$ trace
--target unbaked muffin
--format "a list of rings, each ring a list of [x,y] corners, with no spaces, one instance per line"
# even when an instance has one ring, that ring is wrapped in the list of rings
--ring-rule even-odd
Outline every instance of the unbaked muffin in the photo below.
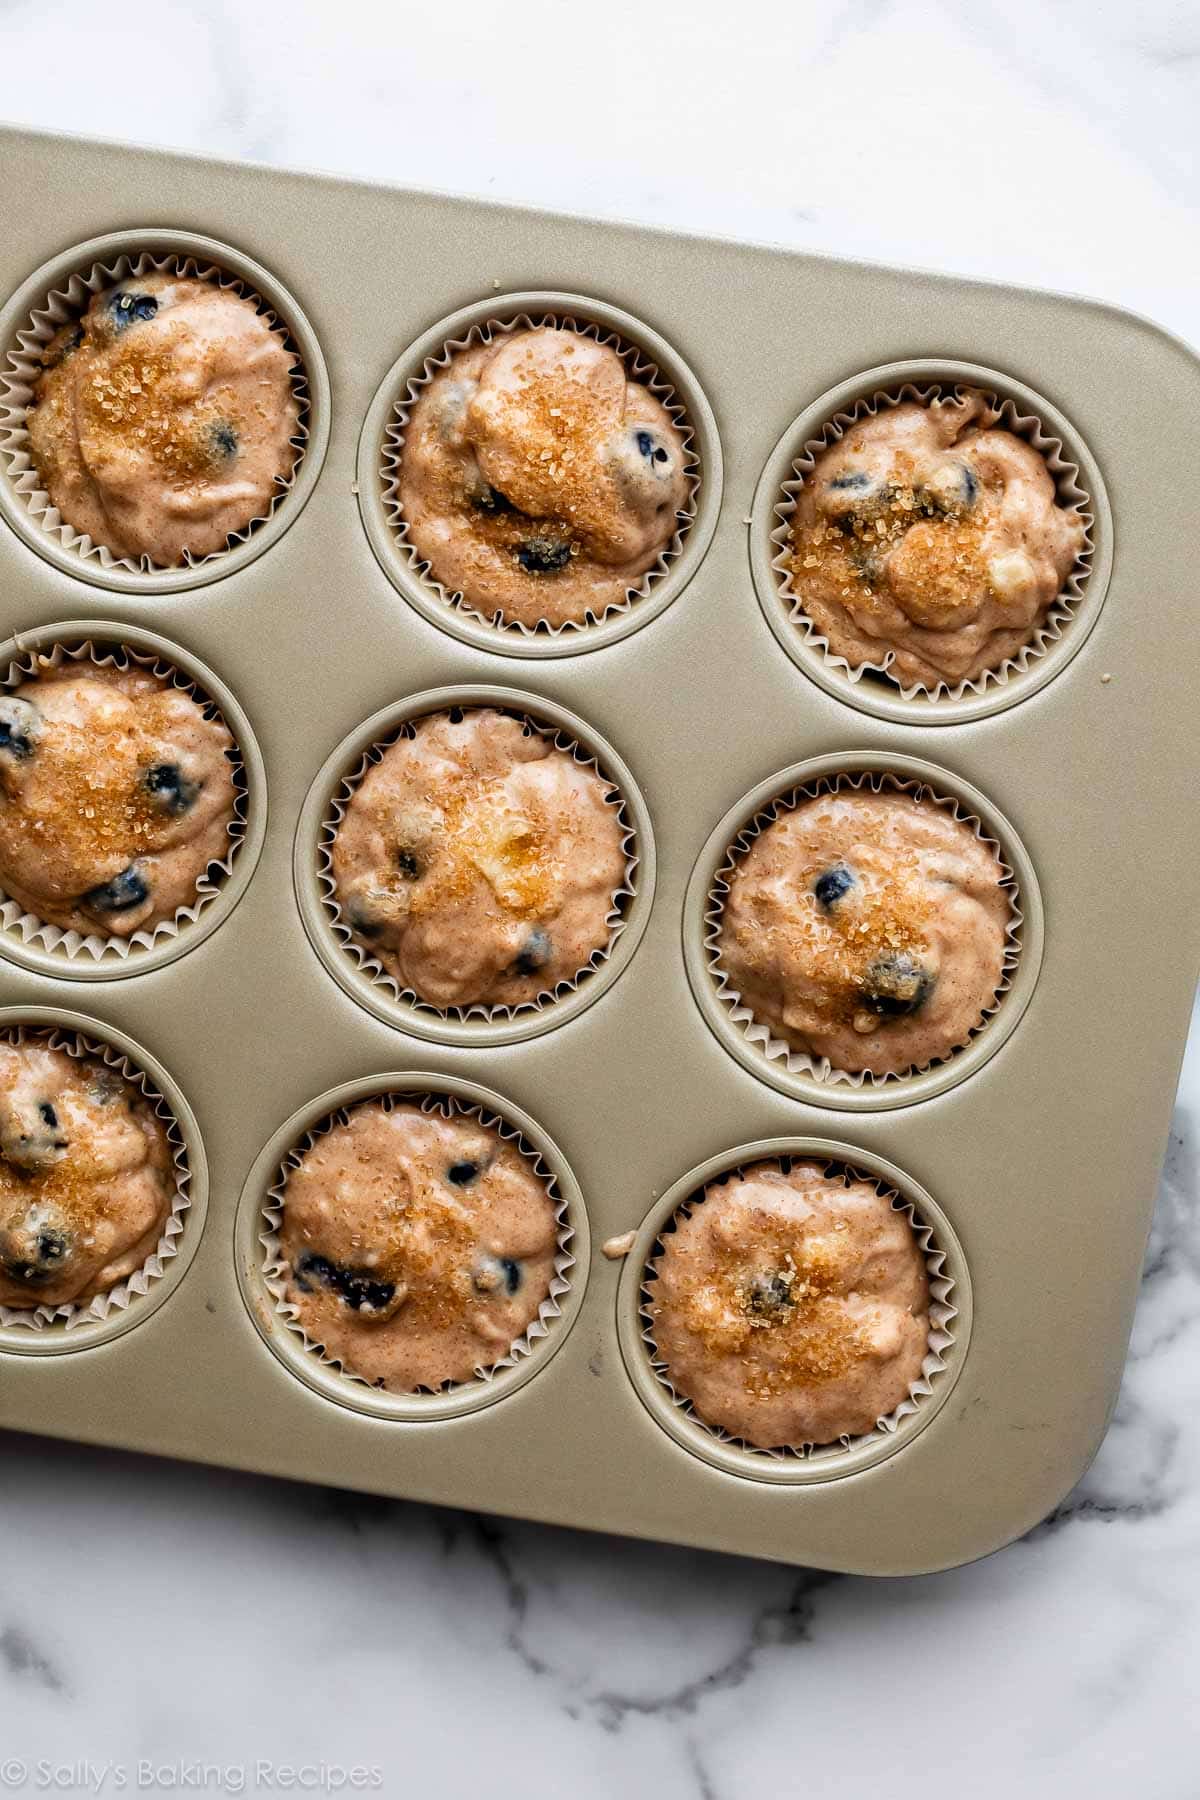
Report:
[[[226,548],[229,537],[265,515],[295,466],[299,408],[292,384],[296,358],[252,301],[213,281],[151,273],[95,294],[80,322],[65,325],[47,345],[26,424],[38,477],[64,522],[119,558],[148,558],[161,567],[176,566]]]
[[[778,813],[735,858],[718,930],[719,967],[745,1007],[791,1048],[851,1073],[900,1074],[947,1057],[965,1044],[993,1007],[1002,979],[1012,909],[1004,869],[993,847],[946,808],[909,793],[840,788]]]
[[[711,1185],[677,1217],[653,1266],[650,1308],[654,1346],[674,1393],[690,1402],[700,1419],[757,1448],[802,1448],[868,1433],[904,1401],[919,1378],[929,1345],[929,1288],[925,1259],[907,1217],[869,1182],[831,1176],[817,1164],[758,1162]]]
[[[438,582],[486,617],[530,626],[585,621],[624,603],[673,540],[688,499],[685,446],[669,411],[649,389],[631,378],[617,351],[571,329],[545,326],[500,335],[495,341],[456,352],[412,403],[399,462],[397,496],[411,543]]]
[[[155,1250],[168,1217],[176,1184],[167,1128],[149,1100],[133,1084],[95,1057],[78,1057],[33,1036],[19,1043],[0,1042],[0,1304],[16,1309],[86,1302],[138,1270]]]
[[[79,933],[125,936],[169,918],[196,898],[197,884],[210,865],[228,857],[235,804],[231,733],[193,697],[150,671],[73,660],[48,667],[0,697],[0,889],[38,919]]]
[[[818,457],[798,493],[787,560],[792,592],[831,650],[854,668],[883,665],[902,686],[956,685],[1001,667],[1035,639],[1064,588],[1086,539],[1081,513],[1060,503],[1048,464],[1036,449],[1000,424],[1000,415],[980,391],[968,389],[930,403],[907,402],[864,416]]]
[[[352,792],[329,853],[342,922],[402,988],[433,1007],[518,1006],[551,993],[560,982],[574,980],[610,941],[616,896],[626,876],[625,834],[614,789],[598,772],[515,717],[490,708],[451,709],[421,718],[385,750]]]
[[[403,1393],[465,1381],[497,1364],[536,1319],[551,1290],[558,1236],[555,1201],[528,1158],[496,1128],[475,1118],[372,1100],[352,1107],[346,1120],[319,1134],[287,1177],[278,1242],[286,1267],[286,1294],[306,1335],[346,1369],[375,1386]]]

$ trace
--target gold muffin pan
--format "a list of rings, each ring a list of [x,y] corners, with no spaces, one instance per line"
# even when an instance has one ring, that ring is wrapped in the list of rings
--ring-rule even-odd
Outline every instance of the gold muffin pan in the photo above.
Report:
[[[93,963],[0,934],[4,1021],[56,1025],[110,1045],[148,1073],[186,1144],[192,1196],[175,1258],[114,1320],[0,1333],[0,1424],[306,1479],[861,1572],[912,1572],[969,1561],[1034,1524],[1075,1482],[1100,1440],[1117,1388],[1193,988],[1200,923],[1192,900],[1197,812],[1191,691],[1200,627],[1191,589],[1200,527],[1177,499],[1196,482],[1198,369],[1186,350],[1136,318],[1081,302],[446,199],[13,132],[3,138],[12,214],[0,256],[0,357],[49,290],[107,256],[204,255],[264,299],[302,356],[310,407],[304,459],[269,518],[228,551],[184,571],[135,571],[62,550],[0,472],[5,649],[98,639],[160,656],[209,695],[232,727],[246,776],[245,838],[215,898],[163,945]],[[832,412],[910,384],[971,380],[1010,400],[1061,445],[1091,516],[1091,557],[1059,636],[1023,668],[973,694],[931,701],[829,666],[787,618],[776,569],[779,495]],[[397,407],[450,340],[478,326],[546,315],[595,325],[650,363],[686,412],[700,481],[676,552],[628,608],[575,632],[511,634],[455,607],[411,564],[388,509],[385,440]],[[610,953],[564,994],[509,1018],[443,1017],[386,991],[346,948],[322,880],[321,835],[337,793],[371,747],[433,705],[504,706],[579,747],[620,791],[635,854]],[[963,1051],[925,1072],[856,1086],[789,1069],[730,1020],[704,941],[713,884],[735,838],[763,807],[814,779],[864,775],[928,787],[998,843],[1015,895],[1010,965],[994,1014]],[[271,1187],[304,1134],[359,1097],[384,1093],[449,1097],[503,1119],[552,1175],[569,1239],[546,1329],[494,1375],[434,1395],[382,1396],[307,1344],[271,1283]],[[645,1332],[646,1267],[671,1216],[707,1181],[758,1156],[814,1155],[875,1180],[905,1208],[944,1275],[945,1342],[912,1406],[862,1442],[766,1457],[707,1429],[664,1385]],[[632,1235],[623,1259],[599,1247]]]

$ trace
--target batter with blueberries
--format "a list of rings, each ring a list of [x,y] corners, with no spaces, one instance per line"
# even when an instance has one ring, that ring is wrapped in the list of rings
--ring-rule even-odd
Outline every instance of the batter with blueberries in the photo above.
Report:
[[[129,1081],[95,1057],[74,1057],[45,1038],[30,1037],[20,1042],[0,1042],[0,1304],[16,1310],[87,1302],[139,1269],[156,1248],[169,1214],[176,1183],[167,1129],[149,1100]]]
[[[496,1128],[472,1117],[373,1100],[352,1107],[345,1118],[317,1136],[287,1177],[279,1236],[281,1256],[286,1265],[286,1294],[306,1335],[346,1369],[373,1385],[402,1394],[464,1381],[495,1366],[534,1322],[550,1293],[558,1236],[555,1201],[528,1158]]]
[[[759,1449],[802,1448],[866,1434],[904,1402],[921,1375],[929,1343],[929,1290],[925,1259],[906,1215],[867,1181],[831,1174],[815,1163],[758,1162],[712,1184],[675,1219],[652,1266],[650,1315],[656,1353],[677,1396],[690,1401],[700,1419]]]
[[[144,669],[111,667],[78,660],[43,668],[0,698],[0,890],[38,919],[66,930],[120,937],[153,927],[196,899],[197,883],[211,865],[229,856],[234,809],[233,741],[224,723],[191,695]]]
[[[781,811],[736,858],[721,913],[718,967],[745,1007],[791,1048],[850,1073],[903,1074],[949,1056],[966,1043],[993,1005],[1001,982],[1011,907],[1003,868],[993,847],[947,809],[910,794],[844,788]]]
[[[264,516],[294,470],[299,412],[291,377],[297,360],[251,301],[216,282],[152,273],[95,294],[81,320],[65,325],[47,345],[27,422],[32,458],[40,480],[64,522],[119,558],[145,559],[171,568],[227,548],[228,538]]]
[[[631,379],[617,351],[570,329],[546,326],[499,335],[495,341],[456,352],[413,402],[405,431],[396,492],[410,541],[437,581],[486,617],[528,625],[584,622],[624,603],[673,540],[689,496],[684,443],[668,409],[648,388]]]
[[[902,685],[937,690],[998,670],[1035,639],[1060,595],[1084,544],[1086,526],[1078,511],[1059,503],[1053,474],[1039,451],[999,424],[999,415],[981,392],[969,388],[947,397],[886,407],[857,421],[818,458],[799,491],[786,558],[791,590],[832,651],[854,668],[882,665]]]
[[[600,773],[515,716],[484,707],[441,711],[418,720],[386,748],[353,791],[330,849],[339,915],[358,943],[406,990],[434,1007],[516,1007],[552,994],[560,983],[574,980],[610,942],[615,899],[627,873],[618,795]]]

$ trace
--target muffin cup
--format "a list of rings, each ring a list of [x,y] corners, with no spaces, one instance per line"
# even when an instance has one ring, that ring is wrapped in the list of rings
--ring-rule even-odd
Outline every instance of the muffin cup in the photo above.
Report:
[[[15,686],[41,668],[89,662],[99,667],[136,666],[167,680],[222,718],[234,739],[235,805],[227,856],[201,874],[194,901],[176,911],[173,918],[123,937],[96,932],[85,935],[41,920],[0,891],[0,955],[34,972],[72,980],[100,980],[140,973],[163,966],[204,940],[231,912],[251,880],[265,837],[267,809],[263,760],[247,717],[225,685],[197,659],[154,632],[115,622],[71,621],[22,632],[0,647],[0,692]]]
[[[67,573],[100,586],[132,594],[157,594],[195,587],[245,566],[276,540],[301,511],[316,482],[328,442],[329,387],[323,359],[312,329],[297,303],[265,269],[230,247],[200,235],[148,228],[116,232],[73,248],[42,267],[28,280],[0,314],[0,511],[29,546]],[[298,459],[266,511],[229,539],[228,547],[175,568],[156,564],[148,557],[119,557],[64,521],[41,486],[32,458],[26,421],[42,349],[64,323],[81,316],[93,295],[118,281],[164,272],[213,282],[251,300],[293,354],[292,387],[301,412],[293,442]]]
[[[711,835],[690,878],[684,913],[684,951],[694,997],[715,1035],[743,1066],[778,1090],[813,1104],[847,1110],[879,1110],[910,1104],[946,1091],[978,1070],[1006,1041],[1029,1003],[1040,967],[1043,938],[1042,906],[1034,867],[1012,826],[981,793],[950,772],[913,758],[862,750],[813,758],[766,780],[729,811]],[[1011,909],[1000,985],[983,1021],[964,1046],[942,1059],[901,1074],[876,1075],[835,1069],[828,1061],[792,1049],[746,1009],[719,965],[719,934],[728,881],[738,859],[767,825],[802,801],[841,789],[903,793],[925,797],[971,828],[1000,857]]]
[[[573,1173],[554,1141],[523,1110],[486,1088],[445,1075],[417,1073],[375,1076],[341,1085],[294,1114],[261,1151],[242,1191],[236,1225],[237,1276],[252,1320],[271,1350],[290,1371],[321,1395],[357,1411],[398,1421],[432,1421],[460,1417],[504,1398],[539,1373],[564,1340],[578,1312],[587,1282],[590,1238],[583,1197]],[[416,1102],[426,1111],[471,1118],[499,1130],[546,1183],[557,1208],[558,1246],[550,1291],[535,1320],[496,1363],[465,1382],[446,1382],[438,1389],[395,1393],[374,1385],[341,1365],[302,1329],[296,1307],[287,1301],[285,1268],[279,1242],[287,1177],[318,1138],[343,1119],[358,1102]]]
[[[207,1165],[198,1125],[181,1091],[167,1072],[145,1049],[121,1032],[77,1014],[49,1008],[15,1007],[0,1011],[0,1041],[11,1044],[39,1040],[74,1057],[96,1056],[144,1094],[166,1126],[175,1166],[175,1189],[171,1210],[155,1250],[140,1269],[89,1301],[24,1309],[0,1305],[0,1351],[39,1354],[73,1351],[111,1340],[143,1321],[169,1297],[185,1274],[200,1240],[207,1204]]]
[[[1105,598],[1112,562],[1113,524],[1102,476],[1085,444],[1067,420],[1044,398],[1011,377],[970,363],[923,359],[874,368],[830,390],[802,413],[779,441],[758,483],[751,513],[751,565],[758,598],[768,624],[792,661],[834,697],[874,715],[906,723],[956,723],[1001,711],[1044,686],[1081,649]],[[1084,546],[1046,621],[1026,646],[1000,667],[967,681],[905,687],[888,674],[892,656],[856,668],[830,647],[793,592],[786,561],[797,498],[818,457],[858,421],[909,400],[922,403],[966,385],[981,390],[999,412],[1001,425],[1040,452],[1055,480],[1060,502],[1078,511],[1088,529]]]
[[[575,294],[535,291],[490,298],[459,310],[431,328],[397,360],[378,389],[364,424],[358,452],[357,489],[363,522],[374,553],[391,582],[428,621],[478,648],[525,658],[569,655],[616,641],[659,615],[691,579],[711,540],[720,507],[723,463],[714,415],[692,371],[654,330],[616,307]],[[398,496],[398,475],[405,430],[413,402],[456,353],[517,331],[543,325],[566,327],[616,350],[629,372],[665,403],[684,439],[689,485],[688,511],[670,543],[639,584],[597,618],[531,626],[482,614],[462,594],[450,592],[434,577],[409,540]]]
[[[618,1333],[626,1369],[642,1402],[661,1426],[688,1451],[727,1473],[780,1485],[818,1483],[857,1473],[897,1453],[932,1421],[949,1396],[965,1359],[972,1319],[971,1285],[962,1246],[943,1211],[918,1183],[884,1158],[855,1147],[823,1139],[799,1137],[762,1140],[710,1158],[672,1186],[648,1214],[624,1263],[618,1290]],[[707,1185],[757,1162],[813,1160],[823,1165],[827,1174],[868,1181],[908,1218],[924,1256],[930,1285],[930,1340],[920,1380],[911,1386],[908,1397],[869,1433],[826,1445],[762,1450],[703,1420],[689,1400],[674,1389],[654,1343],[652,1310],[656,1260],[676,1218],[705,1203],[699,1196]]]
[[[298,901],[308,936],[325,966],[347,993],[386,1023],[436,1042],[477,1045],[522,1042],[577,1016],[615,981],[635,953],[649,915],[655,883],[655,852],[649,812],[629,769],[608,743],[572,713],[536,695],[479,683],[424,692],[377,712],[339,745],[320,771],[305,801],[295,838],[294,877]],[[600,774],[619,798],[627,866],[623,883],[614,893],[608,944],[593,954],[586,968],[552,992],[524,1004],[437,1009],[401,987],[342,921],[331,864],[331,848],[348,803],[365,774],[414,721],[439,711],[491,707],[518,718],[531,730]]]

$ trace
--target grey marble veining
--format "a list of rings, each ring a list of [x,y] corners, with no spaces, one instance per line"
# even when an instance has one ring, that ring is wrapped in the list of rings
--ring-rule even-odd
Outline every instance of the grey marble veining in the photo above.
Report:
[[[528,1526],[7,1436],[0,1447],[0,1792],[284,1792],[278,1764],[310,1765],[312,1791],[357,1763],[378,1792],[400,1796],[654,1795],[656,1800],[739,1800],[768,1792],[923,1800],[931,1793],[1193,1800],[1200,1792],[1195,1676],[1200,1640],[1200,1034],[1184,1068],[1121,1402],[1099,1459],[1075,1492],[1028,1538],[980,1564],[942,1576],[878,1583]],[[1141,310],[1200,343],[1200,12],[1182,3],[893,4],[886,0],[761,0],[733,10],[697,0],[613,1],[596,13],[530,0],[519,14],[474,0],[449,8],[304,0],[281,11],[203,0],[120,14],[75,0],[0,0],[9,117],[17,122],[369,176],[1080,290]]]

